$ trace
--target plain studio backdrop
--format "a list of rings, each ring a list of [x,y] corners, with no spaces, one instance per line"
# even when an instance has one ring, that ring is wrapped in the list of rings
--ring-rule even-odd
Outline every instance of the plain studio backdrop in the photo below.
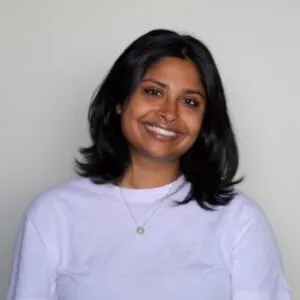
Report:
[[[269,219],[277,236],[288,278],[293,290],[294,299],[300,299],[300,264],[299,260],[300,246],[299,220],[300,204],[299,198],[300,138],[299,114],[300,110],[300,0],[209,0],[186,1],[156,0],[147,1],[61,0],[42,0],[10,1],[0,0],[0,151],[1,156],[0,183],[0,299],[4,299],[8,280],[13,243],[22,213],[30,201],[43,190],[74,177],[73,160],[79,146],[89,143],[86,116],[92,93],[119,54],[133,39],[151,29],[163,27],[193,34],[206,43],[214,55],[222,76],[228,98],[230,111],[237,134],[241,155],[240,174],[246,174],[246,181],[239,187],[261,205]]]

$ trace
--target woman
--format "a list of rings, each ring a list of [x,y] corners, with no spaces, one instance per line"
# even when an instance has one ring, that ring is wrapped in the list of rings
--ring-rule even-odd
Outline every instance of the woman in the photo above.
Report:
[[[77,162],[79,174],[84,177],[44,193],[30,206],[17,244],[8,299],[87,300],[111,299],[216,300],[290,300],[289,291],[274,237],[266,219],[258,206],[245,196],[235,190],[235,177],[238,166],[238,153],[235,138],[228,115],[222,83],[214,60],[206,46],[193,37],[166,30],[154,30],[137,39],[119,57],[106,77],[94,98],[89,111],[91,146],[80,150],[84,158]]]

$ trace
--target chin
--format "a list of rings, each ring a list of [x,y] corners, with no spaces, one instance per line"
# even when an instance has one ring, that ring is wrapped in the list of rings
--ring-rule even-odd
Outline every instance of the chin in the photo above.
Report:
[[[155,162],[164,163],[174,163],[178,161],[179,161],[180,156],[177,155],[173,153],[169,153],[153,152],[148,152],[146,153],[145,153],[147,157]]]

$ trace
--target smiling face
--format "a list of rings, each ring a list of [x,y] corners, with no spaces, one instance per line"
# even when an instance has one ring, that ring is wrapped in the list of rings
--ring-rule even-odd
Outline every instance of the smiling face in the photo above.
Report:
[[[163,161],[178,160],[193,144],[198,136],[202,123],[205,107],[205,92],[201,83],[200,74],[191,60],[172,57],[168,57],[162,59],[148,69],[142,81],[130,98],[122,108],[118,107],[117,112],[121,114],[122,128],[125,137],[129,143],[132,156],[141,155],[148,158]]]

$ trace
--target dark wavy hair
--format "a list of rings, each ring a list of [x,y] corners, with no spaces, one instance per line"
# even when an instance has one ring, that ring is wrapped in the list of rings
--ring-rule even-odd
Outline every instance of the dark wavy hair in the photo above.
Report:
[[[243,179],[235,180],[239,159],[235,137],[228,114],[225,95],[221,79],[215,62],[208,48],[200,41],[189,35],[181,35],[173,31],[161,29],[157,29],[144,34],[127,47],[114,64],[93,97],[88,114],[90,134],[92,143],[89,147],[81,148],[80,152],[85,160],[81,161],[76,160],[77,172],[80,176],[87,177],[97,184],[116,182],[121,178],[131,161],[128,144],[122,132],[120,117],[115,111],[118,104],[123,105],[139,85],[149,67],[159,60],[165,57],[175,57],[191,60],[198,69],[206,95],[206,107],[202,127],[198,137],[194,144],[180,159],[181,172],[185,175],[186,180],[191,183],[191,189],[187,197],[179,203],[183,204],[195,199],[202,208],[210,210],[217,206],[229,204],[235,194],[234,185]]]

